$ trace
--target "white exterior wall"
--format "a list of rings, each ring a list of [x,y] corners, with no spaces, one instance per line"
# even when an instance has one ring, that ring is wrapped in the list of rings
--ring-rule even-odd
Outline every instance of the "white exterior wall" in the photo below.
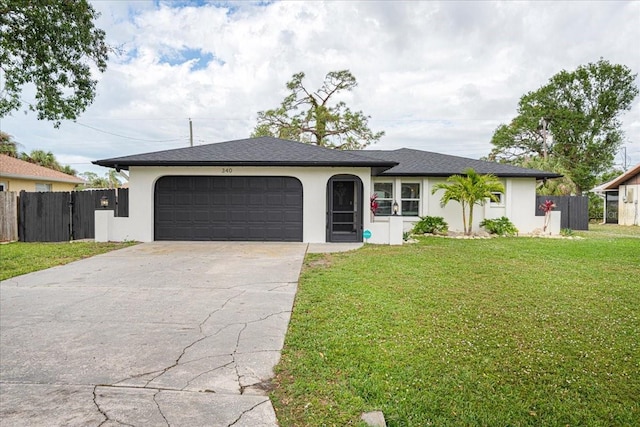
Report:
[[[303,241],[310,243],[322,243],[326,241],[327,182],[332,176],[344,174],[358,176],[363,183],[364,229],[368,227],[369,217],[368,195],[371,191],[370,168],[319,167],[293,167],[289,168],[221,166],[211,167],[132,167],[129,171],[129,218],[112,218],[109,227],[109,240],[117,241],[132,240],[147,242],[154,240],[154,204],[155,184],[160,177],[167,176],[284,176],[298,178],[303,186]],[[381,237],[379,233],[375,233],[374,237]]]
[[[167,176],[282,176],[297,178],[303,185],[303,243],[325,243],[326,237],[327,184],[333,175],[353,175],[359,177],[363,185],[363,229],[371,231],[371,237],[365,242],[377,244],[396,244],[402,241],[402,231],[409,231],[420,217],[406,217],[394,218],[370,215],[369,198],[373,191],[373,181],[394,182],[394,199],[401,205],[401,182],[420,182],[420,216],[443,216],[452,231],[463,231],[461,206],[456,202],[451,202],[445,207],[440,206],[441,191],[431,194],[434,184],[445,182],[445,178],[413,177],[371,177],[369,168],[326,167],[293,167],[289,168],[221,166],[211,167],[155,167],[131,167],[129,173],[129,217],[113,217],[113,212],[96,214],[96,241],[122,241],[129,240],[149,242],[154,240],[154,204],[155,184],[160,177]],[[536,229],[542,229],[544,217],[535,215],[535,178],[508,178],[503,181],[506,190],[502,206],[488,203],[484,206],[475,206],[473,230],[478,231],[480,222],[485,218],[498,218],[506,215],[522,233],[530,233]],[[553,234],[559,233],[559,221],[551,220],[550,229]]]
[[[530,233],[543,227],[544,217],[535,215],[536,191],[536,182],[534,178],[505,178],[500,180],[505,187],[505,193],[501,204],[487,202],[484,206],[474,206],[473,230],[478,232],[480,223],[484,218],[493,219],[505,216],[511,220],[521,233]],[[446,182],[446,178],[434,177],[423,178],[405,177],[374,177],[373,182],[394,182],[394,196],[400,205],[400,190],[402,182],[421,182],[420,216],[442,216],[448,224],[450,231],[463,232],[462,211],[460,204],[453,201],[442,207],[440,201],[444,190],[438,191],[432,195],[432,188],[437,184]],[[404,231],[409,231],[420,217],[403,217],[404,223],[403,227]],[[375,222],[384,222],[388,220],[384,217],[376,217]],[[555,231],[553,222],[550,228]]]
[[[640,194],[640,184],[629,184],[625,185],[620,185],[618,189],[619,193],[618,220],[618,224],[623,225],[640,225],[640,204],[639,200]]]

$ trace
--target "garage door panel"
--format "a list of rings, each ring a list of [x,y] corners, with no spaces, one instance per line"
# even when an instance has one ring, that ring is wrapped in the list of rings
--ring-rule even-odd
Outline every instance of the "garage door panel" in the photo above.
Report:
[[[193,189],[197,192],[209,192],[211,189],[211,183],[209,180],[205,179],[196,179],[194,180],[193,181]],[[197,177],[200,178],[202,177]]]
[[[197,206],[200,206],[207,207],[211,205],[211,201],[209,195],[210,194],[198,194],[193,200],[193,204]]]
[[[259,206],[263,204],[264,203],[264,199],[262,194],[256,193],[258,194],[254,193],[253,194],[249,194],[247,198],[247,204],[248,204],[252,206]]]
[[[266,197],[265,204],[269,206],[282,206],[283,204],[284,198],[282,194],[274,194],[270,193],[266,195]]]
[[[285,212],[283,215],[285,223],[286,222],[291,223],[295,223],[302,222],[302,213],[294,212]]]
[[[193,221],[196,222],[204,223],[208,224],[210,221],[210,216],[208,211],[193,211],[192,216]]]
[[[244,194],[234,194],[232,193],[229,198],[229,203],[232,205],[245,207],[246,203],[246,195]],[[239,191],[241,190],[235,189],[235,191]]]
[[[188,177],[173,176],[160,178],[156,184],[155,205],[155,240],[235,240],[266,241],[302,241],[302,185],[297,179],[289,177],[233,177],[211,176]]]
[[[286,206],[296,206],[299,202],[297,199],[296,195],[292,194],[285,194],[284,196],[283,205]]]

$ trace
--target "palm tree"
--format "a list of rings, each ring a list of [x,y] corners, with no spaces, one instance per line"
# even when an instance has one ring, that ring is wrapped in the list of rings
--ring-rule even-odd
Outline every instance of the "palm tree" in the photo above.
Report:
[[[4,132],[0,131],[0,154],[4,154],[15,158],[19,158],[18,146],[19,144],[12,139],[12,136]]]
[[[108,183],[108,188],[120,188],[122,184],[119,179],[117,175],[117,171],[114,169],[109,169],[107,173],[105,173],[105,178]]]
[[[453,200],[458,202],[462,205],[463,225],[465,235],[470,235],[472,231],[473,221],[473,207],[477,204],[481,206],[489,199],[493,201],[498,201],[498,196],[494,193],[505,193],[504,185],[492,174],[481,175],[476,173],[474,169],[470,168],[464,171],[464,175],[453,175],[447,178],[447,183],[439,183],[434,186],[432,190],[432,194],[444,189],[444,193],[440,201],[442,206]],[[467,224],[467,206],[469,211]]]
[[[50,151],[46,152],[38,149],[39,150],[32,150],[30,154],[22,153],[21,158],[22,160],[42,166],[54,170],[61,171],[62,167],[55,157],[55,155]]]

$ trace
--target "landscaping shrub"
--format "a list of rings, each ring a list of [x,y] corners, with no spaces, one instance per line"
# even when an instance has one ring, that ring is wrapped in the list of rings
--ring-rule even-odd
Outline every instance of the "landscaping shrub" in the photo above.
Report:
[[[427,233],[436,234],[445,234],[448,230],[448,225],[443,217],[425,216],[420,219],[414,226],[412,232],[415,234],[423,234]]]
[[[491,234],[495,234],[503,236],[512,236],[518,234],[518,229],[514,225],[508,218],[503,216],[503,217],[496,219],[484,219],[480,224],[481,227],[485,228],[485,230]]]

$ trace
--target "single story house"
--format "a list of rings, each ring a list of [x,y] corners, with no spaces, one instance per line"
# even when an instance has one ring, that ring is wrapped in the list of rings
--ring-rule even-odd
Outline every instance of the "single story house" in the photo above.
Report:
[[[440,204],[441,193],[431,194],[433,186],[470,167],[483,174],[492,173],[501,179],[507,191],[499,196],[499,201],[475,208],[474,228],[484,218],[509,217],[522,233],[527,233],[543,227],[543,217],[536,216],[536,180],[558,177],[557,174],[496,163],[409,149],[391,150],[338,151],[303,143],[270,137],[260,137],[94,161],[98,165],[129,171],[129,218],[113,218],[113,211],[96,212],[96,240],[210,240],[328,242],[360,242],[402,244],[402,234],[423,216],[443,216],[452,230],[462,230],[461,207],[455,201],[442,208]],[[370,198],[375,193],[379,206],[376,216],[370,210]],[[393,214],[393,205],[397,205],[397,215]]]
[[[639,206],[640,188],[640,163],[639,163],[615,179],[603,185],[600,189],[605,194],[605,222],[610,223],[615,223],[623,225],[640,225],[640,210]]]
[[[73,191],[79,184],[84,184],[85,181],[80,178],[38,165],[21,160],[4,154],[0,154],[0,191],[7,191],[18,192],[22,191],[33,192],[66,191]]]

